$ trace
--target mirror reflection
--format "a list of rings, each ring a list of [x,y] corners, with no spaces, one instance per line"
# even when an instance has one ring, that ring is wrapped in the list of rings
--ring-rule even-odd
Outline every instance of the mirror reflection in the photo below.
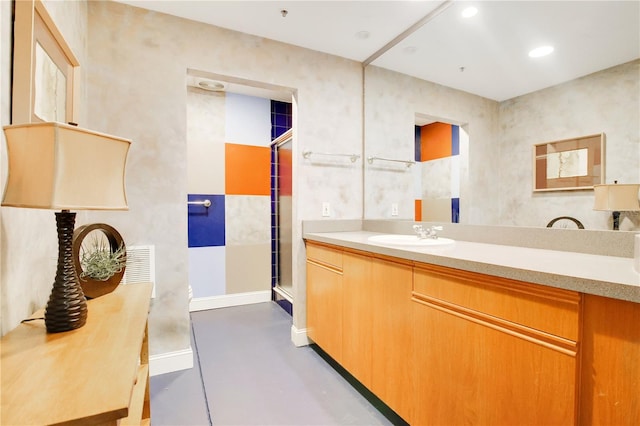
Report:
[[[568,216],[578,218],[586,229],[611,229],[609,215],[593,210],[594,195],[591,188],[569,191],[533,192],[532,150],[535,145],[552,140],[562,140],[582,135],[607,134],[605,182],[640,183],[640,110],[639,106],[640,44],[636,32],[625,32],[627,24],[637,29],[638,15],[629,17],[625,2],[572,2],[572,21],[561,23],[568,12],[566,1],[556,14],[547,2],[483,2],[478,9],[482,20],[475,23],[473,29],[460,27],[465,23],[458,17],[458,7],[451,7],[365,68],[365,156],[390,156],[409,159],[416,156],[416,126],[422,127],[420,116],[463,129],[466,139],[455,170],[447,166],[448,175],[430,164],[420,171],[382,170],[365,165],[365,219],[415,219],[429,214],[424,207],[419,212],[419,201],[424,203],[424,196],[445,198],[445,191],[454,198],[450,183],[457,179],[459,186],[459,223],[470,224],[530,226],[543,227],[555,217]],[[533,41],[544,38],[533,33],[573,43],[569,52],[559,44],[545,63],[514,56],[515,46],[529,35]],[[450,86],[409,75],[416,70],[424,74],[441,72],[449,76]],[[624,41],[603,46],[604,38],[594,45],[594,38],[601,37],[600,30],[626,37]],[[583,75],[566,69],[566,61],[583,63],[591,61],[590,67]],[[640,227],[639,217],[628,212],[620,229],[629,230]],[[411,58],[412,45],[424,46],[424,37],[430,37],[430,50]],[[600,64],[592,58],[602,48],[613,51]],[[546,3],[546,15],[538,13],[534,3]],[[490,40],[492,44],[483,50],[478,47],[478,40]],[[472,64],[489,68],[476,73]],[[464,45],[476,47],[475,53],[465,50]],[[506,36],[504,28],[510,28],[513,36]],[[493,72],[503,81],[487,77]],[[508,13],[501,13],[500,7],[510,8]],[[447,81],[434,73],[434,80]],[[524,87],[514,93],[506,89]],[[522,14],[510,9],[522,7]]]
[[[34,112],[37,117],[44,121],[52,121],[65,122],[66,114],[66,92],[67,84],[65,76],[40,44],[36,41],[35,64],[34,95]]]

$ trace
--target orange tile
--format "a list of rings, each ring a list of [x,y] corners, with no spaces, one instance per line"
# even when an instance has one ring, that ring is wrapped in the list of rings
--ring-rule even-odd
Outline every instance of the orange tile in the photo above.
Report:
[[[292,150],[287,150],[281,149],[278,154],[279,168],[279,182],[278,191],[279,195],[292,196]]]
[[[414,207],[415,215],[415,221],[422,221],[422,200],[415,200],[415,209]]]
[[[271,156],[269,147],[263,147],[246,145],[232,144],[227,143],[225,146],[225,194],[230,195],[270,195],[270,178]]]
[[[421,161],[426,161],[452,156],[452,132],[450,124],[438,122],[426,125],[421,128]]]

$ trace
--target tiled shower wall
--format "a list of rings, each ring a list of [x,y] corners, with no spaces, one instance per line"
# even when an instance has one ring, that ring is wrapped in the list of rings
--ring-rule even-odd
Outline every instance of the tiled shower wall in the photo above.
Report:
[[[292,181],[293,177],[292,168],[292,152],[291,147],[278,149],[274,144],[271,148],[271,284],[273,288],[279,283],[286,283],[287,290],[292,291],[289,287],[293,280],[290,267],[281,271],[280,264],[285,255],[292,260]],[[292,103],[271,100],[271,121],[272,125],[271,136],[272,141],[277,139],[292,127]],[[293,308],[290,302],[274,292],[272,298],[291,316]],[[290,262],[285,264],[290,266]]]
[[[230,93],[210,92],[189,88],[187,106],[188,184],[188,200],[192,202],[208,199],[213,203],[209,208],[194,204],[188,205],[189,279],[194,299],[250,292],[264,292],[269,297],[271,285],[271,225],[270,221],[271,117],[271,100]]]
[[[415,155],[416,167],[414,171],[415,175],[415,221],[428,221],[460,223],[460,138],[467,138],[466,134],[459,126],[446,123],[437,122],[428,125],[415,127]]]

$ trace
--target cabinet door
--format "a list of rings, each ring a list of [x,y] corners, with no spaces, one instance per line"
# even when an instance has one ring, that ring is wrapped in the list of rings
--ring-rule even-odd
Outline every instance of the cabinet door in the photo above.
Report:
[[[410,351],[412,344],[412,329],[413,321],[411,315],[412,268],[410,264],[406,264],[378,259],[372,259],[371,285],[373,313],[372,318],[373,335],[372,346],[372,383],[371,390],[376,395],[406,421],[411,422],[410,415],[413,369],[411,362]]]
[[[413,365],[415,374],[414,413],[411,420],[413,424],[428,425],[432,424],[525,425],[575,425],[576,401],[576,353],[535,338],[534,333],[526,334],[494,317],[484,317],[451,305],[434,303],[413,299],[414,327]]]
[[[308,336],[328,354],[339,363],[342,359],[342,275],[339,271],[308,261],[307,266],[307,326]]]
[[[638,397],[640,393],[640,304],[626,301],[585,294],[583,316],[582,369],[580,416],[580,425],[640,425],[640,402]]]
[[[371,299],[372,291],[370,283],[371,275],[371,258],[353,253],[344,252],[343,257],[343,321],[342,344],[342,366],[364,385],[369,389],[371,385],[372,327],[371,321],[373,316]]]

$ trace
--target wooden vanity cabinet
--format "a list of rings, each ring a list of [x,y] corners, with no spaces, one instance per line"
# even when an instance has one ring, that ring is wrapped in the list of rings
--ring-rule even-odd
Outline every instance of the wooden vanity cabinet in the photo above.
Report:
[[[580,411],[580,425],[640,425],[640,304],[598,296],[584,294],[583,315],[584,315],[581,348],[582,353]]]
[[[371,391],[405,420],[409,420],[412,402],[412,387],[414,370],[411,357],[411,349],[413,345],[413,325],[411,294],[412,290],[412,267],[411,262],[381,257],[370,258],[371,266],[371,278],[369,286],[372,297],[372,345],[371,349],[372,365],[372,375]]]
[[[406,384],[411,382],[412,369],[409,364],[412,333],[411,305],[412,275],[411,263],[348,249],[338,250],[313,242],[307,242],[307,325],[309,337],[351,374],[402,417],[407,419],[411,403],[411,389]]]
[[[412,425],[639,425],[640,419],[640,304],[412,261],[307,241],[307,322],[309,337],[400,416]]]
[[[352,250],[343,250],[342,366],[365,386],[401,416],[409,414],[410,389],[405,386],[411,379],[410,360],[407,348],[411,347],[412,330],[411,309],[412,271],[410,263],[393,262]]]
[[[371,389],[372,355],[372,320],[374,316],[375,307],[372,305],[373,291],[370,284],[372,275],[370,258],[347,250],[343,251],[343,308],[342,313],[343,317],[342,344],[342,366],[367,388]]]
[[[307,288],[307,335],[336,361],[342,364],[342,316],[343,296],[342,273],[342,262],[343,258],[342,251],[321,244],[307,243],[307,259],[306,266]]]
[[[413,314],[414,318],[413,370],[415,375],[414,410],[410,418],[411,424],[428,425],[432,424],[551,425],[571,425],[576,423],[578,362],[577,358],[580,297],[579,293],[543,287],[440,267],[418,264],[414,270]]]

